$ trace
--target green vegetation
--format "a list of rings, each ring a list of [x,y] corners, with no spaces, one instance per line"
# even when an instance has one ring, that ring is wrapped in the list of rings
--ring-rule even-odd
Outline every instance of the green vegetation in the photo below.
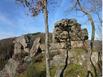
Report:
[[[54,77],[56,73],[57,67],[54,66],[53,65],[51,69],[50,67],[51,77]]]
[[[44,54],[40,54],[38,55],[32,59],[31,63],[28,63],[27,68],[25,71],[17,75],[16,77],[46,77],[45,61],[45,59]],[[77,77],[78,74],[80,77],[82,77],[86,76],[87,71],[84,64],[83,66],[79,65],[79,61],[83,60],[82,59],[81,56],[82,55],[86,53],[84,49],[82,48],[74,48],[70,51],[73,55],[73,61],[78,62],[75,64],[69,64],[66,69],[64,74],[65,76],[63,77]],[[8,39],[0,40],[0,70],[2,70],[3,69],[5,65],[12,56],[14,48],[13,45],[14,47],[13,40],[16,38],[10,38]],[[44,38],[45,34],[43,33],[38,33],[40,32],[32,34],[31,39],[34,40],[36,39],[34,38],[41,37],[41,43],[44,44],[45,42],[45,36]],[[56,73],[57,67],[53,66],[50,68],[51,76],[52,77],[54,77]],[[95,44],[94,52],[95,50],[95,52],[99,50],[100,50],[101,46],[101,42],[97,41]],[[52,60],[52,57],[56,55],[59,55],[59,53],[51,53],[50,56],[50,60]],[[52,35],[50,32],[50,43],[52,40]],[[93,69],[92,70],[93,72]]]
[[[85,52],[86,51],[82,48],[74,48],[70,50],[72,51],[70,52],[73,52],[78,55],[79,55]]]
[[[31,62],[28,66],[27,70],[15,77],[46,77],[46,73],[45,64],[44,56],[42,59],[41,55],[42,56],[41,54],[38,58],[33,58],[33,62],[32,60]]]
[[[85,77],[86,75],[86,70],[83,66],[76,64],[72,64],[68,65],[65,71],[65,76],[63,77]]]
[[[13,41],[15,38],[16,37],[12,38],[11,38],[0,40],[0,70],[2,70],[7,62],[9,58],[11,58],[14,50],[14,46]],[[40,37],[41,39],[41,43],[45,43],[45,34],[44,33],[36,32],[38,33],[26,34],[31,36],[31,40],[35,40],[35,38]],[[52,38],[52,34],[50,32],[49,36],[50,34],[50,43],[52,41],[51,38]]]

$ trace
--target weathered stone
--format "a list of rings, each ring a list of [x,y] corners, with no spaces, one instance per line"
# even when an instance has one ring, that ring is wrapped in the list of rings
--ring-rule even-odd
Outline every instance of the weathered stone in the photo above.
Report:
[[[0,71],[0,77],[7,77],[5,76],[10,77],[15,77],[15,75],[21,73],[25,71],[27,67],[27,64],[31,62],[32,58],[33,57],[34,57],[40,53],[41,53],[42,49],[41,51],[40,44],[40,38],[37,38],[32,42],[29,36],[25,35],[23,36],[22,36],[15,38],[14,42],[13,40],[14,46],[14,55],[13,53],[11,60],[10,58],[2,71]]]
[[[39,51],[38,50],[40,48],[40,38],[36,38],[36,40],[33,42],[33,45],[32,48],[30,49],[30,55],[32,57],[37,54],[36,53],[38,53]],[[40,52],[42,52],[40,51]]]
[[[19,37],[14,40],[14,45],[15,43],[14,48],[14,54],[21,53],[23,51],[24,52],[28,52],[29,54],[29,50],[27,42],[27,38],[24,37],[26,36],[21,36]]]
[[[83,46],[83,42],[81,41],[71,41],[72,48],[78,47],[82,47]]]
[[[98,52],[92,52],[91,59],[93,62],[94,65],[95,63],[95,66],[98,61]]]
[[[3,70],[1,71],[0,72],[0,77],[6,77],[7,74],[8,76],[9,77],[15,77],[16,73],[16,69],[19,64],[20,63],[12,59],[11,58],[5,66]]]
[[[59,21],[55,24],[55,26],[53,34],[53,40],[54,44],[56,42],[57,43],[58,41],[58,43],[67,41],[71,39],[72,42],[72,44],[74,40],[74,43],[78,43],[75,41],[80,41],[78,42],[79,46],[78,44],[78,47],[83,47],[80,45],[83,45],[83,42],[81,41],[84,41],[88,39],[88,34],[87,29],[83,29],[82,31],[81,26],[75,19],[63,19]],[[79,44],[80,42],[82,44]],[[74,44],[71,45],[73,46]]]
[[[65,66],[66,67],[67,67],[66,65],[72,64],[76,64],[82,66],[88,70],[91,70],[91,64],[89,60],[90,58],[90,53],[88,53],[84,50],[79,49],[78,47],[82,47],[83,45],[83,41],[86,41],[87,39],[88,34],[86,34],[87,32],[86,30],[82,31],[81,29],[81,25],[75,20],[68,19],[64,19],[57,23],[56,22],[55,29],[53,35],[54,35],[53,38],[54,42],[49,44],[50,54],[50,67],[55,66],[56,68],[56,73],[54,77],[60,77],[60,75]],[[0,77],[4,77],[6,76],[10,77],[14,77],[15,74],[21,73],[25,71],[27,67],[27,65],[31,63],[33,57],[33,60],[35,57],[35,62],[40,60],[43,57],[38,56],[39,52],[40,54],[42,50],[44,55],[45,51],[45,44],[41,44],[41,39],[39,38],[37,38],[33,41],[30,40],[29,36],[21,36],[17,38],[16,38],[14,42],[14,53],[12,57],[8,62],[5,67],[0,73]],[[91,55],[93,63],[95,64],[97,63],[98,53],[93,52],[92,57]],[[77,49],[74,49],[74,48],[76,47],[78,48]],[[78,77],[80,76],[78,75],[77,75]]]

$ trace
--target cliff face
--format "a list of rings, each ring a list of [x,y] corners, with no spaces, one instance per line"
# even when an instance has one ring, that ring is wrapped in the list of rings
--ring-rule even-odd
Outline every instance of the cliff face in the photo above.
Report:
[[[21,37],[18,37],[14,40],[12,42],[14,46],[13,52],[12,54],[7,54],[7,52],[5,52],[5,55],[8,55],[11,56],[7,59],[4,59],[0,56],[2,61],[6,61],[6,63],[0,63],[1,64],[5,66],[2,66],[2,69],[0,73],[0,77],[4,77],[8,76],[9,77],[14,77],[16,74],[16,77],[41,77],[41,74],[43,77],[47,77],[45,75],[45,55],[44,57],[45,49],[45,44],[40,42],[40,38],[36,37],[34,41],[30,41],[27,43],[26,40],[28,38],[24,38],[24,36],[19,36]],[[85,51],[85,49],[78,47],[80,48],[76,47],[78,48],[72,48],[69,50],[68,51],[68,57],[67,66],[65,70],[64,77],[68,77],[77,76],[84,77],[85,74],[86,76],[87,68],[91,70],[92,70],[92,68],[91,64],[89,60],[89,53]],[[64,67],[66,63],[65,64],[67,56],[65,45],[64,43],[51,43],[50,46],[50,61],[51,73],[53,77],[55,76],[56,77],[60,76],[60,74]],[[97,63],[97,59],[98,55],[97,54],[97,50],[95,50],[92,55],[92,59],[94,64],[96,65]],[[25,40],[21,43],[20,45],[21,40]],[[10,52],[8,48],[8,52],[10,53],[11,51]],[[31,52],[32,48],[34,51]],[[4,55],[4,54],[1,53],[0,55]],[[20,39],[20,41],[16,41],[19,39]],[[6,58],[6,56],[4,56],[2,57]],[[30,42],[31,42],[31,46],[30,43]]]
[[[88,52],[85,48],[87,46],[82,46],[85,41],[87,42],[87,33],[84,31],[78,31],[80,30],[80,25],[78,24],[79,26],[74,26],[74,22],[75,21],[69,20],[61,20],[58,25],[56,23],[55,31],[53,34],[56,36],[52,36],[52,34],[50,34],[50,46],[49,44],[50,52],[50,66],[51,76],[54,77],[85,77],[87,74],[88,70],[92,71],[93,73],[93,68],[90,59],[90,53],[88,48]],[[45,73],[45,45],[44,43],[45,37],[43,33],[38,33],[36,34],[30,34],[17,37],[11,40],[9,45],[7,45],[8,47],[8,51],[6,50],[0,50],[0,57],[0,61],[6,61],[1,63],[0,64],[0,65],[4,65],[0,67],[1,68],[0,73],[0,77],[46,77]],[[94,51],[91,56],[93,63],[96,67],[98,70],[98,65],[97,67],[98,61],[98,50],[93,49],[95,50]],[[72,36],[73,34],[76,35],[77,32],[80,32],[80,37],[74,36]],[[72,27],[75,27],[77,28],[76,29],[72,29]],[[77,24],[77,22],[75,22],[75,25],[78,25]],[[7,55],[9,55],[9,56],[6,60]],[[1,53],[2,51],[6,53],[2,54],[4,53]],[[54,37],[52,42],[52,37]],[[4,42],[3,45],[5,44],[6,47],[6,44]],[[11,48],[9,47],[14,46]],[[73,23],[72,24],[72,25],[69,24]],[[102,45],[98,46],[101,47],[101,46]],[[3,47],[4,49],[6,48],[4,47]],[[96,71],[99,72],[99,70]],[[58,28],[59,30],[56,29]],[[60,33],[57,32],[59,31]],[[75,37],[75,41],[74,39]],[[77,41],[77,45],[76,43]],[[100,49],[99,51],[101,51]]]

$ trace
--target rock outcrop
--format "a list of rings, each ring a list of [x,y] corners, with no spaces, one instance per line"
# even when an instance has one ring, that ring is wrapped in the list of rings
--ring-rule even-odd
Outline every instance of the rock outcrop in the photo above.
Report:
[[[55,24],[54,32],[52,33],[53,35],[53,42],[50,41],[49,47],[50,51],[50,68],[52,77],[82,77],[86,76],[86,72],[89,70],[93,70],[90,60],[90,55],[89,48],[87,52],[82,45],[87,45],[83,43],[87,43],[88,46],[87,40],[88,42],[88,33],[87,29],[81,29],[81,26],[76,20],[72,19],[63,19],[59,21]],[[30,35],[25,35],[15,38],[14,42],[13,40],[14,46],[14,51],[3,69],[3,70],[0,71],[0,77],[23,77],[41,77],[41,76],[45,77],[45,45],[44,41],[45,39],[44,34],[40,34],[43,35],[41,40],[41,37],[37,35],[36,36],[36,37],[29,34]],[[97,59],[98,57],[98,52],[93,52],[91,56],[91,58],[93,62],[94,65],[96,65],[98,61]],[[29,75],[27,75],[28,71],[29,73]],[[24,73],[26,73],[26,74],[25,76]],[[51,41],[51,36],[50,39]],[[39,71],[37,70],[40,69]]]
[[[11,60],[10,58],[2,71],[0,71],[0,77],[14,77],[19,73],[21,73],[26,70],[28,62],[31,62],[32,58],[33,57],[42,52],[40,48],[40,38],[37,38],[32,42],[30,38],[32,37],[26,35],[18,37],[13,41],[14,43],[14,55],[13,53]]]
[[[53,34],[53,42],[62,42],[66,40],[70,40],[68,39],[70,38],[72,42],[71,41],[72,45],[71,43],[72,47],[82,47],[83,43],[83,41],[88,40],[88,34],[87,29],[83,29],[82,31],[81,26],[75,19],[63,19],[59,21],[55,24],[55,26]],[[74,45],[75,44],[77,45]]]
[[[51,45],[51,51],[52,55],[54,53],[57,55],[52,56],[51,65],[53,67],[57,68],[55,72],[55,77],[69,77],[67,76],[65,76],[66,71],[65,73],[65,71],[68,69],[66,68],[70,66],[68,65],[76,65],[81,67],[85,67],[81,69],[84,70],[85,68],[85,72],[89,71],[87,70],[92,70],[92,66],[90,60],[89,61],[90,57],[90,53],[89,53],[90,51],[83,49],[83,46],[87,44],[88,45],[87,41],[88,39],[88,34],[87,29],[81,29],[81,25],[75,20],[71,19],[63,19],[59,21],[55,24],[55,26],[53,34],[53,45]],[[79,77],[83,77],[83,76],[85,73],[83,72],[84,74],[83,75],[78,73],[78,75],[76,75],[77,76]],[[95,66],[97,62],[97,61],[96,59],[94,62]],[[97,58],[97,55],[94,56]],[[92,58],[93,60],[93,56],[92,54]],[[74,76],[73,77],[75,77],[76,76],[74,74]],[[86,49],[86,46],[85,47]]]

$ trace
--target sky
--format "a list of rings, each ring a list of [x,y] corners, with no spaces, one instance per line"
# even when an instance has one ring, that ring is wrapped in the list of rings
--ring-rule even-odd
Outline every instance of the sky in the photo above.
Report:
[[[15,0],[1,0],[0,3],[0,39],[2,39],[12,37],[18,36],[29,33],[41,32],[45,32],[44,25],[43,13],[40,13],[38,16],[34,17],[30,16],[32,15],[28,15],[28,10],[23,7],[22,5],[18,4],[17,3]],[[53,1],[57,1],[56,5],[54,4],[53,6],[53,4],[48,6],[49,15],[48,13],[49,19],[49,31],[52,32],[54,27],[55,22],[62,19],[67,18],[69,19],[72,18],[76,19],[81,25],[82,28],[86,28],[88,29],[89,37],[90,39],[91,31],[91,27],[89,23],[86,21],[88,21],[87,17],[82,14],[75,11],[74,12],[68,11],[68,8],[71,7],[70,0],[55,0]]]

